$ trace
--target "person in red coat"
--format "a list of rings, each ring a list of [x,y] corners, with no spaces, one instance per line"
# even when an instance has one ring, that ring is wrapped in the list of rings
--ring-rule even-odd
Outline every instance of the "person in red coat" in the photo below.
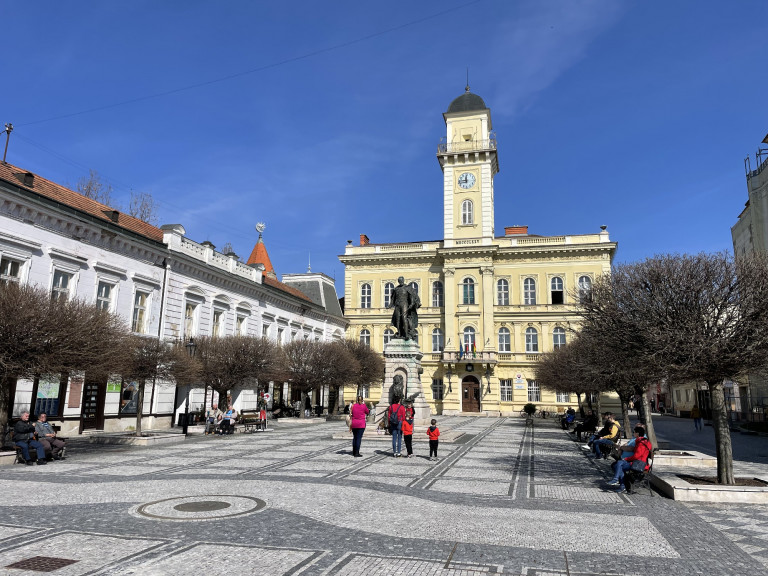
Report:
[[[350,411],[350,428],[353,434],[353,457],[363,457],[360,453],[361,442],[366,426],[366,418],[369,414],[369,410],[363,400],[362,396],[358,396],[356,403],[351,406]]]
[[[403,440],[405,444],[407,452],[407,457],[411,458],[413,454],[412,444],[413,432],[413,410],[409,411],[406,407],[406,418],[402,421],[401,429],[403,436]]]
[[[427,429],[427,433],[429,440],[430,453],[429,460],[437,460],[438,440],[440,433],[439,429],[436,424],[436,419],[431,419],[431,426]]]

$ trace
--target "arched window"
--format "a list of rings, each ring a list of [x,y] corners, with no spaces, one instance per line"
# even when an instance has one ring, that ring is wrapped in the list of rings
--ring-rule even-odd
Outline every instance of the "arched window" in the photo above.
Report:
[[[419,343],[419,336],[418,331],[414,331],[413,336],[412,334],[412,339],[417,345],[418,347]]]
[[[419,293],[419,286],[417,282],[413,281],[408,285],[415,293],[417,296]]]
[[[551,280],[551,304],[564,304],[564,287],[562,278],[558,277],[553,277]]]
[[[444,307],[444,292],[443,283],[440,281],[435,281],[432,285],[432,307]]]
[[[371,308],[371,287],[368,283],[361,285],[361,308]]]
[[[509,305],[509,282],[505,279],[499,279],[497,283],[497,301],[498,305]]]
[[[538,340],[538,333],[536,329],[532,327],[528,327],[525,332],[526,346],[526,353],[539,353]]]
[[[579,297],[580,302],[582,303],[591,299],[591,293],[592,281],[589,276],[581,276],[578,281]]]
[[[499,329],[498,336],[498,352],[511,352],[511,340],[509,328],[503,327]]]
[[[474,223],[473,212],[473,205],[472,201],[468,200],[464,200],[462,203],[461,209],[462,225],[470,225]]]
[[[391,341],[394,336],[394,331],[391,329],[387,329],[384,331],[383,338],[383,343],[385,347],[390,341]]]
[[[470,354],[473,352],[475,343],[475,329],[472,327],[466,327],[463,332],[463,339],[462,344],[464,353],[468,353]]]
[[[444,348],[444,339],[443,334],[441,329],[435,328],[432,332],[432,352],[442,352]]]
[[[367,329],[362,329],[360,333],[360,343],[361,343],[369,347],[370,347],[370,331]]]
[[[475,304],[474,287],[474,279],[468,277],[463,280],[462,285],[462,304]]]
[[[556,327],[553,331],[553,348],[556,349],[563,348],[566,344],[566,334],[565,329],[560,327]]]
[[[384,308],[391,306],[391,301],[392,293],[394,289],[394,284],[390,282],[387,282],[384,287]]]
[[[526,278],[524,281],[524,305],[536,305],[536,281],[532,278]]]

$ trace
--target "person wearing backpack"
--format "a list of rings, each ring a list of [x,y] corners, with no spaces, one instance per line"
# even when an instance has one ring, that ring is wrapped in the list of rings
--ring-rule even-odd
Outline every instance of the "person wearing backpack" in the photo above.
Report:
[[[392,438],[393,457],[400,457],[402,438],[402,422],[405,418],[405,409],[400,403],[400,398],[395,396],[388,410],[388,416],[389,428]]]

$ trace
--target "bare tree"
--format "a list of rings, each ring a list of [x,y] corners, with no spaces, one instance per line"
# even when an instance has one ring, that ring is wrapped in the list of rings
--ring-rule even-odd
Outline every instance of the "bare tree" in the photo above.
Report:
[[[355,375],[359,373],[359,367],[356,360],[341,342],[315,342],[308,340],[294,340],[283,347],[286,359],[286,365],[292,389],[301,391],[301,400],[303,408],[308,393],[324,386],[330,387],[353,381]]]
[[[81,177],[76,184],[76,191],[88,198],[96,201],[108,206],[118,208],[117,200],[113,197],[114,189],[108,182],[105,182],[96,170],[91,169],[88,176]]]
[[[6,425],[11,400],[9,394],[13,381],[19,378],[30,378],[43,373],[64,373],[74,371],[90,371],[102,373],[118,359],[126,333],[124,322],[120,317],[97,309],[94,305],[78,300],[52,299],[48,291],[33,285],[18,285],[14,283],[0,284],[0,425]]]
[[[180,346],[175,346],[152,337],[133,335],[128,340],[125,355],[119,369],[123,377],[135,380],[137,384],[137,406],[135,432],[138,437],[142,435],[142,424],[144,397],[147,382],[171,382],[180,386],[188,385],[197,380],[200,373],[200,365]]]
[[[368,346],[355,339],[346,339],[342,342],[346,349],[357,362],[357,369],[352,378],[349,382],[355,384],[359,392],[360,387],[367,386],[374,382],[379,382],[383,379],[385,367],[384,360],[381,354],[375,351]],[[338,406],[338,392],[336,395],[336,402]],[[336,405],[332,409],[336,411]]]
[[[157,203],[151,194],[147,192],[137,192],[131,191],[128,212],[130,215],[143,221],[156,226],[159,221]]]
[[[197,357],[201,363],[201,378],[204,383],[219,393],[220,401],[223,403],[228,391],[234,391],[250,385],[257,391],[269,381],[273,379],[281,379],[284,373],[282,356],[277,345],[269,339],[235,335],[237,336],[218,337],[204,336],[196,339],[197,349]]]
[[[706,382],[711,396],[718,466],[718,482],[734,484],[731,442],[723,391],[724,380],[737,377],[742,372],[765,365],[768,360],[768,333],[765,329],[768,318],[768,261],[761,255],[745,256],[737,262],[727,253],[691,255],[662,255],[637,263],[617,267],[608,281],[596,283],[591,304],[584,305],[584,321],[606,336],[612,345],[620,346],[629,357],[635,358],[645,374],[663,373],[674,379]],[[647,415],[647,396],[642,394]]]

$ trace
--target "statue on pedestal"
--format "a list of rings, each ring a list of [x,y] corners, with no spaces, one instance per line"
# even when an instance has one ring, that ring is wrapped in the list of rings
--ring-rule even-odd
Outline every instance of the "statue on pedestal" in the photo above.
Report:
[[[396,338],[407,340],[413,340],[417,334],[418,318],[417,309],[421,306],[419,297],[414,289],[404,284],[404,279],[402,276],[398,278],[398,286],[393,289],[390,306],[394,309],[392,317],[392,324],[396,330]]]

